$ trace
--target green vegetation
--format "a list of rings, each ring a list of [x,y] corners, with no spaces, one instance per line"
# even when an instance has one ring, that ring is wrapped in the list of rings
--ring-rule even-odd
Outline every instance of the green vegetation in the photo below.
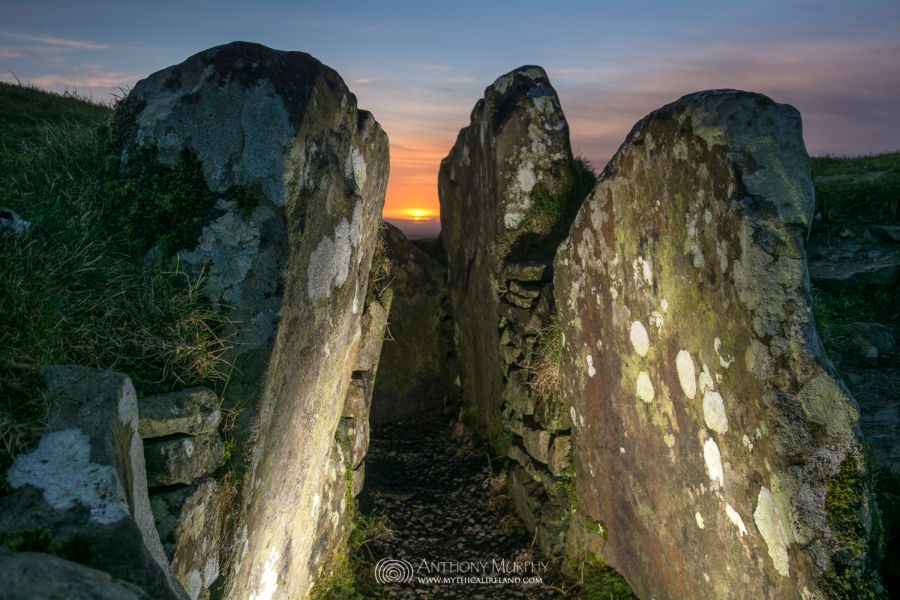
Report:
[[[895,220],[900,212],[900,152],[849,158],[828,156],[815,158],[813,162],[813,174],[816,179],[817,210],[821,211],[827,220],[834,221],[857,218],[866,219],[889,217]]]
[[[390,276],[391,266],[390,260],[387,253],[387,244],[384,223],[379,225],[371,266],[368,275],[366,298],[365,303],[367,307],[375,298],[380,302],[384,302],[385,291],[390,287],[391,280]]]
[[[847,545],[855,554],[861,554],[865,552],[866,544],[866,525],[864,521],[866,485],[862,476],[859,472],[856,460],[849,456],[841,465],[839,473],[826,481],[826,491],[825,506],[828,519],[843,544]]]
[[[570,564],[569,569],[575,572],[578,583],[576,597],[588,600],[632,600],[636,598],[628,585],[619,573],[604,563],[600,558],[593,555],[589,555],[576,564]]]
[[[195,161],[186,158],[177,170],[137,161],[127,172],[120,169],[118,148],[108,140],[109,109],[71,96],[49,94],[28,88],[0,84],[0,199],[32,224],[25,234],[0,233],[0,409],[0,470],[39,434],[47,412],[39,366],[47,364],[72,363],[124,372],[131,376],[140,393],[160,392],[225,378],[227,342],[219,335],[225,319],[202,297],[202,279],[183,272],[177,260],[158,255],[154,261],[145,260],[143,251],[160,243],[175,251],[200,230],[199,214],[209,208],[212,196],[201,180]]]
[[[494,246],[495,253],[500,257],[510,256],[523,257],[529,256],[552,255],[560,241],[567,235],[569,228],[584,200],[596,184],[597,176],[587,160],[579,157],[559,164],[556,180],[558,184],[556,190],[550,191],[541,183],[537,184],[532,192],[532,204],[519,226],[505,231]]]
[[[857,459],[849,457],[842,462],[838,473],[827,480],[825,504],[827,518],[839,541],[850,550],[852,556],[833,561],[825,575],[825,582],[832,598],[851,598],[865,600],[881,597],[878,584],[878,577],[872,573],[881,557],[881,541],[880,514],[876,506],[868,506],[867,497],[871,492],[871,482],[859,473]],[[870,542],[867,529],[866,512],[870,508],[873,514],[872,536]],[[869,559],[864,562],[862,558],[867,554]]]
[[[102,104],[97,104],[69,93],[61,94],[47,92],[31,87],[0,82],[0,139],[4,145],[13,146],[37,142],[43,138],[47,125],[56,126],[78,123],[99,124],[105,122],[110,109]]]
[[[814,287],[812,293],[813,306],[817,327],[826,348],[830,351],[845,351],[849,339],[848,325],[855,322],[888,322],[896,310],[895,302],[888,291],[875,289],[847,289],[830,292]]]
[[[352,524],[349,534],[345,534],[343,539],[335,550],[325,571],[327,575],[316,583],[310,593],[311,600],[371,600],[385,597],[383,591],[374,579],[374,566],[365,554],[368,541],[375,539],[392,539],[394,534],[382,515],[365,515],[359,511],[356,499],[352,492],[352,471],[347,461],[345,469],[345,502],[346,510],[343,517],[343,522]],[[349,452],[349,448],[344,448],[345,452]]]

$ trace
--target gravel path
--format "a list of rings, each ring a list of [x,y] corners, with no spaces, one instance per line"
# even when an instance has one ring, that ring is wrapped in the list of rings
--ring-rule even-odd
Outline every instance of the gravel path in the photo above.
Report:
[[[360,551],[364,558],[363,568],[382,574],[408,577],[412,566],[412,582],[390,583],[376,586],[391,598],[538,599],[565,597],[553,584],[561,580],[556,568],[537,552],[511,512],[503,477],[492,470],[487,454],[474,450],[471,444],[455,437],[448,422],[433,420],[388,425],[373,431],[366,463],[366,488],[360,497],[360,510],[367,515],[381,515],[392,533],[369,540]],[[379,570],[377,563],[383,559],[393,559],[393,571],[385,561]],[[426,577],[445,577],[441,582],[425,582]],[[521,582],[496,580],[504,578],[522,578]],[[523,580],[538,577],[539,583],[527,583]]]

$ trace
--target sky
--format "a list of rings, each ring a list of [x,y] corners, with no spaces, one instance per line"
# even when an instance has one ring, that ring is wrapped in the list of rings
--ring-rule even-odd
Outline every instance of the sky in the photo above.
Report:
[[[0,1],[0,80],[25,82],[56,91],[70,90],[105,102],[143,77],[209,47],[236,40],[259,42],[277,49],[306,51],[340,73],[363,108],[371,111],[391,138],[391,170],[384,217],[429,220],[438,212],[437,171],[485,88],[500,75],[527,63],[545,67],[569,121],[573,149],[599,169],[611,158],[633,124],[649,112],[689,92],[713,88],[736,88],[760,92],[797,107],[803,115],[805,140],[810,153],[848,155],[900,150],[900,0],[704,2],[682,1],[427,1],[195,1]]]

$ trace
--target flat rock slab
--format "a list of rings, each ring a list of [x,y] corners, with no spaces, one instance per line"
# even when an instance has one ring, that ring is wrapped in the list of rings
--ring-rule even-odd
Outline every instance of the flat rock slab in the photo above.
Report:
[[[138,406],[141,437],[145,439],[167,436],[175,434],[187,434],[194,435],[208,433],[216,430],[221,419],[218,396],[211,389],[203,387],[196,387],[170,393],[146,397],[138,400]]]
[[[66,600],[150,600],[152,597],[136,586],[127,582],[113,579],[108,573],[94,569],[47,554],[31,552],[11,552],[0,548],[0,573],[2,573],[2,587],[0,595],[4,600],[49,600],[53,599]]]
[[[192,483],[216,470],[221,464],[224,448],[222,440],[217,432],[195,436],[180,436],[158,440],[150,440],[145,443],[144,450],[146,458],[148,485],[152,487]]]

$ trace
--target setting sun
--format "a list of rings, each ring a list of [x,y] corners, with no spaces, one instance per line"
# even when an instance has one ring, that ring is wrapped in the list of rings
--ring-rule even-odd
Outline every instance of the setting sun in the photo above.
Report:
[[[409,209],[404,209],[398,212],[397,217],[403,216],[402,217],[416,221],[431,219],[439,217],[438,211],[432,209],[418,208],[411,208]]]

